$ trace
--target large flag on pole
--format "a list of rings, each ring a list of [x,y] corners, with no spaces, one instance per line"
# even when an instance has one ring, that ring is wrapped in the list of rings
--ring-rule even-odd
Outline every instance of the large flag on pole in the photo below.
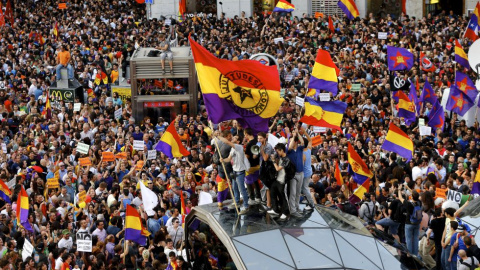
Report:
[[[365,163],[354,149],[352,145],[348,141],[348,153],[349,171],[352,176],[353,180],[357,183],[358,187],[354,192],[349,199],[353,203],[361,200],[365,192],[368,192],[370,184],[370,180],[373,176],[373,174]]]
[[[471,17],[464,35],[464,37],[471,39],[472,41],[476,41],[478,38],[479,19],[480,17],[480,4],[478,1],[477,3],[473,13],[472,12]]]
[[[146,228],[142,224],[140,216],[138,212],[135,208],[128,204],[126,209],[125,228],[125,240],[130,240],[135,242],[144,247],[147,243],[147,238],[150,234]]]
[[[23,227],[27,230],[33,233],[34,232],[28,220],[29,214],[29,198],[23,186],[22,185],[20,193],[18,194],[17,205],[16,214],[17,220],[17,224]]]
[[[156,147],[156,150],[163,153],[171,159],[190,155],[190,153],[183,145],[177,132],[175,128],[175,119],[167,128],[161,138]]]
[[[359,12],[354,0],[341,0],[337,3],[340,8],[345,14],[349,20],[352,20],[360,16]]]
[[[325,127],[341,131],[341,125],[344,113],[347,107],[346,103],[339,101],[324,101],[326,102],[317,101],[310,97],[306,97],[304,103],[305,109],[305,113],[301,120],[303,123],[315,126]]]
[[[291,12],[295,10],[295,6],[287,1],[285,0],[279,0],[276,6],[273,10],[273,12]]]
[[[470,67],[468,60],[468,57],[458,40],[457,38],[455,41],[455,61],[465,68],[469,69]]]
[[[266,132],[269,128],[269,119],[277,114],[279,108],[284,100],[280,95],[280,81],[278,71],[276,66],[266,66],[257,61],[251,60],[232,61],[216,58],[209,52],[199,44],[189,37],[193,56],[205,105],[210,118],[213,123],[217,124],[223,121],[236,119],[243,127],[250,127],[255,132]]]
[[[409,160],[413,157],[413,152],[414,148],[412,140],[408,136],[407,134],[394,124],[390,123],[389,129],[387,135],[383,144],[381,148],[391,152],[394,152],[403,157]]]
[[[399,48],[391,46],[387,46],[388,69],[391,71],[405,70],[409,70],[413,67],[414,63],[414,58],[413,54],[406,49],[404,48]]]
[[[335,96],[338,91],[338,76],[340,71],[331,58],[330,53],[325,50],[319,49],[316,58],[314,66],[312,72],[308,87],[319,90],[324,90],[330,92]]]

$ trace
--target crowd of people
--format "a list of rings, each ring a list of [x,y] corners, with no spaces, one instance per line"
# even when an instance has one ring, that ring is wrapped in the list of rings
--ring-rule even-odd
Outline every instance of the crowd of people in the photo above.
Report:
[[[335,208],[363,219],[366,225],[381,231],[435,269],[471,269],[466,265],[478,265],[480,253],[468,226],[457,217],[457,209],[437,195],[437,189],[455,190],[469,196],[477,173],[480,138],[478,123],[470,127],[455,114],[446,113],[444,127],[430,136],[419,136],[419,121],[408,126],[396,115],[395,106],[391,106],[391,76],[386,63],[386,45],[411,48],[417,57],[414,69],[396,74],[417,84],[419,96],[425,81],[429,81],[439,99],[454,79],[456,69],[461,69],[454,61],[454,43],[458,38],[466,49],[472,42],[461,38],[469,19],[445,10],[422,18],[412,18],[404,14],[380,16],[369,14],[366,18],[348,20],[342,15],[333,15],[334,32],[329,31],[327,17],[294,17],[284,14],[225,17],[188,17],[180,24],[166,25],[164,19],[147,20],[145,5],[130,1],[72,0],[65,9],[59,10],[55,1],[13,1],[13,21],[6,17],[6,25],[0,29],[0,77],[5,86],[0,91],[0,169],[0,178],[11,190],[10,202],[0,199],[0,269],[236,269],[229,255],[206,226],[187,236],[182,228],[181,197],[183,193],[186,214],[199,204],[199,192],[208,192],[221,207],[225,198],[217,179],[228,174],[241,215],[248,215],[252,204],[258,204],[279,221],[298,218],[319,205]],[[198,115],[179,114],[173,119],[133,119],[130,100],[122,100],[111,92],[110,84],[125,76],[133,51],[139,47],[154,47],[168,50],[165,37],[177,38],[177,46],[188,46],[189,34],[218,58],[238,61],[262,51],[276,57],[285,100],[275,117],[271,119],[270,134],[285,141],[272,147],[268,142],[269,133],[255,134],[235,121],[219,123],[211,131],[201,97]],[[339,93],[331,98],[349,103],[340,131],[314,132],[314,127],[300,124],[302,109],[295,103],[296,97],[305,97],[318,47],[329,51],[339,70]],[[47,93],[55,80],[79,80],[85,89],[92,88],[87,102],[77,112],[72,104],[63,102],[49,115],[46,111]],[[370,187],[359,204],[348,201],[356,187],[348,170],[347,141],[351,142],[355,149],[374,174]],[[147,150],[152,150],[172,120],[190,155],[183,158],[171,159],[158,151],[156,159],[147,159]],[[381,149],[390,121],[402,128],[415,143],[414,158],[409,161]],[[124,239],[124,218],[127,205],[135,206],[150,234],[146,247]],[[158,194],[160,203],[152,216],[144,211],[139,181]],[[23,186],[29,198],[28,221],[31,231],[17,223],[17,202]],[[92,252],[78,252],[77,233],[92,235]],[[435,65],[435,71],[421,71],[417,58],[423,51]],[[338,185],[334,175],[337,162],[345,183]],[[144,140],[146,151],[134,150],[133,140]],[[91,85],[102,71],[108,76],[107,82]],[[113,152],[116,158],[112,161],[103,161],[102,152]],[[80,143],[89,145],[88,155],[80,153],[77,148]],[[426,103],[419,116],[426,117],[432,105]],[[49,188],[47,179],[58,179],[59,187]],[[169,65],[164,73],[175,72],[170,64],[171,54],[165,54]],[[57,72],[66,66],[68,77],[63,79]],[[25,256],[26,240],[33,246],[33,251]],[[387,39],[378,39],[378,32],[388,32]],[[311,142],[316,135],[323,141],[318,145]],[[122,118],[115,118],[115,111],[122,108]],[[308,204],[301,212],[299,203]],[[85,157],[89,158],[90,164],[84,166]],[[252,151],[258,143],[260,152]],[[187,252],[187,241],[193,248]]]

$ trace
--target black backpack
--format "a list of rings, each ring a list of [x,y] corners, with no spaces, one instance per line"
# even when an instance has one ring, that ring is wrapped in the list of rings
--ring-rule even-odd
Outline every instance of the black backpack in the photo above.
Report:
[[[469,267],[470,270],[474,270],[476,269],[476,265],[474,263],[474,258],[472,257],[467,257],[470,258],[471,262],[471,264],[467,263],[461,259],[460,258],[460,262],[461,264],[466,266]]]
[[[294,178],[295,176],[296,171],[296,167],[294,163],[290,160],[289,161],[287,165],[284,169],[285,169],[285,182],[287,182]]]
[[[403,203],[400,203],[393,214],[393,221],[395,221],[399,223],[405,223],[406,219],[406,217],[407,213],[406,208]]]
[[[349,202],[345,202],[343,205],[344,212],[355,216],[358,216],[358,211],[357,209],[353,204]]]

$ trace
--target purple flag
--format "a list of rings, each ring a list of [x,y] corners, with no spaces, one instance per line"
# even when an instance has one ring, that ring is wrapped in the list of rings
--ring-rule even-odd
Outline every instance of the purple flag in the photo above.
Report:
[[[428,81],[429,80],[425,81],[424,87],[421,95],[419,101],[423,103],[426,102],[428,102],[432,104],[435,104],[438,99],[435,94],[434,90],[433,89],[429,83]]]
[[[459,71],[456,71],[455,82],[454,84],[458,90],[462,91],[464,93],[474,102],[478,93],[478,92],[475,85],[469,77],[468,75]]]
[[[429,115],[428,114],[429,120],[427,125],[431,127],[435,130],[439,128],[443,131],[444,128],[445,118],[443,107],[441,105],[437,99],[437,101],[434,105]]]
[[[415,104],[416,108],[416,114],[418,115],[420,112],[420,103],[418,99],[417,92],[414,84],[412,82],[410,85],[409,99]]]
[[[413,67],[414,63],[414,55],[406,49],[402,48],[392,47],[394,46],[388,46],[387,51],[388,67],[390,71],[401,70],[409,70]]]
[[[454,85],[452,85],[450,89],[450,95],[447,102],[446,107],[447,110],[454,112],[460,115],[460,116],[464,116],[467,111],[474,105],[474,103],[465,93],[460,90]]]

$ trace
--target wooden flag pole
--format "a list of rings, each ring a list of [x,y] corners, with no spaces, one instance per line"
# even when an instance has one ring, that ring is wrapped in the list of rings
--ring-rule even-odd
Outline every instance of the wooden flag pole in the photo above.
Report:
[[[236,211],[238,215],[240,214],[239,211],[238,206],[235,199],[233,192],[228,174],[226,170],[225,165],[223,162],[220,162],[224,171],[227,182],[232,198]],[[222,154],[221,156],[220,147],[219,149],[217,138],[214,138],[216,148],[219,153],[220,158],[223,159]],[[214,130],[213,125],[211,121],[209,121],[209,124],[210,128],[214,134]],[[248,198],[243,198],[244,200]]]

